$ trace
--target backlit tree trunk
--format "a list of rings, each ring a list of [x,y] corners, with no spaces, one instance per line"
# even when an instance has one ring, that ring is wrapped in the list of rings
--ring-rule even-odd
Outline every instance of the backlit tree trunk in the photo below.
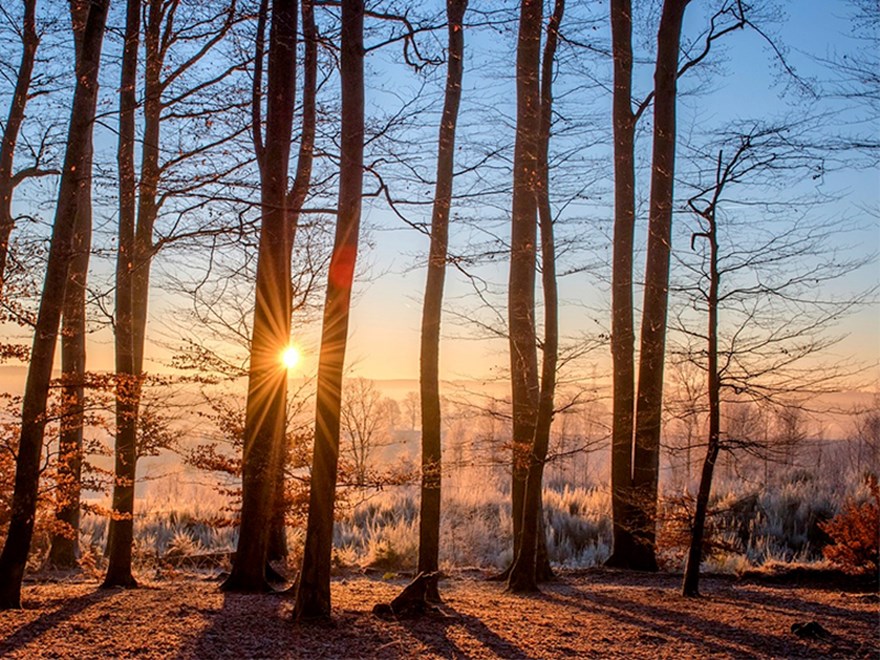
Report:
[[[611,470],[613,525],[613,553],[607,563],[611,566],[627,567],[634,548],[631,517],[631,501],[634,401],[635,395],[633,295],[632,291],[635,213],[634,116],[632,108],[632,17],[630,0],[611,0],[611,21],[614,74],[613,99],[614,161],[614,196],[615,204],[613,245],[611,338],[613,399],[612,454]]]
[[[553,223],[549,194],[549,142],[552,119],[552,75],[559,29],[564,10],[564,0],[556,0],[554,11],[549,21],[542,62],[538,156],[539,182],[537,193],[537,208],[540,227],[542,263],[542,287],[544,299],[544,339],[542,353],[541,386],[534,439],[530,451],[524,502],[520,548],[510,572],[508,583],[510,590],[516,592],[536,591],[539,579],[547,578],[547,555],[539,552],[544,532],[542,517],[543,472],[549,446],[550,431],[553,415],[558,355],[558,296],[556,278],[556,261]]]
[[[440,326],[448,247],[448,230],[453,181],[455,137],[461,94],[464,43],[462,22],[468,4],[467,0],[447,0],[448,40],[448,65],[444,107],[440,125],[438,143],[437,177],[431,227],[431,237],[422,320],[420,358],[420,380],[422,435],[422,479],[421,483],[418,572],[437,572],[439,565],[441,498],[441,415],[439,369]],[[427,599],[436,601],[440,599],[436,580],[432,580],[427,587]]]
[[[298,227],[302,207],[305,202],[310,187],[316,127],[317,53],[318,38],[314,17],[313,0],[303,0],[301,4],[302,32],[304,44],[303,57],[302,123],[297,164],[294,182],[287,196],[287,212],[289,216],[289,241],[288,254],[291,253]],[[281,560],[287,557],[285,509],[283,500],[285,493],[285,462],[289,449],[289,438],[285,432],[279,464],[275,470],[276,488],[276,501],[274,509],[274,517],[271,524],[268,554],[268,560]]]
[[[90,179],[81,186],[77,206],[76,227],[62,313],[61,359],[63,417],[60,425],[57,500],[55,516],[62,528],[52,535],[48,562],[56,568],[74,568],[77,564],[80,509],[82,454],[84,423],[86,346],[85,299],[91,240],[92,221],[91,180],[93,151],[92,136],[89,132],[84,176]],[[71,2],[71,16],[75,37],[75,59],[81,56],[83,32],[88,6],[86,1]]]
[[[128,0],[120,88],[120,108],[117,159],[119,178],[119,218],[116,275],[116,335],[115,339],[116,383],[116,458],[113,497],[113,511],[108,532],[108,552],[109,562],[104,586],[135,587],[136,582],[131,573],[131,547],[133,539],[133,509],[139,384],[134,358],[132,281],[135,264],[136,187],[134,163],[137,66],[141,13],[141,0]]]
[[[83,32],[82,53],[76,65],[77,78],[63,169],[46,271],[22,405],[22,417],[10,524],[0,560],[0,609],[20,607],[21,585],[33,530],[38,494],[40,457],[44,438],[46,405],[70,261],[73,255],[73,239],[76,233],[77,209],[80,189],[90,181],[85,173],[89,150],[89,135],[94,119],[97,96],[100,55],[109,0],[92,0]]]
[[[364,116],[364,93],[363,0],[342,0],[340,79],[342,93],[340,174],[336,232],[327,285],[318,372],[314,455],[311,478],[310,501],[303,562],[296,598],[295,613],[296,618],[327,618],[330,614],[330,575],[334,508],[339,446],[341,391],[353,279],[358,246],[363,180]]]
[[[658,483],[662,397],[667,320],[676,132],[676,86],[682,21],[688,0],[664,0],[657,40],[658,46],[655,74],[654,128],[647,253],[639,367],[639,377],[635,424],[635,440],[633,462],[634,531],[636,542],[630,567],[648,571],[656,571],[655,534]]]
[[[267,588],[265,571],[268,554],[269,528],[272,520],[286,426],[287,371],[280,357],[289,341],[291,312],[290,267],[290,216],[287,211],[287,176],[295,97],[297,0],[273,0],[269,43],[265,147],[258,154],[261,177],[261,234],[257,269],[256,300],[252,339],[242,467],[242,505],[238,544],[231,574],[222,587],[226,590],[259,591]]]
[[[526,483],[536,425],[539,396],[535,322],[535,287],[537,224],[537,193],[539,182],[538,162],[540,111],[539,75],[542,16],[542,3],[538,0],[522,0],[520,16],[516,69],[517,109],[516,139],[514,152],[513,193],[511,223],[511,250],[508,292],[509,339],[511,367],[513,424],[512,509],[514,532],[514,558],[519,554],[521,539]]]

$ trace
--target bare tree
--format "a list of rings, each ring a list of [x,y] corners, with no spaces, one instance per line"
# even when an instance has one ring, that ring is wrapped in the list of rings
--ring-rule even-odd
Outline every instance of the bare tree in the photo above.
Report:
[[[452,194],[456,128],[461,96],[464,45],[463,20],[468,3],[467,0],[447,0],[448,38],[448,65],[443,113],[441,118],[438,141],[437,178],[431,224],[431,237],[422,320],[420,352],[420,385],[422,444],[422,477],[420,502],[419,555],[418,571],[435,574],[439,567],[442,466],[441,459],[441,421],[439,365],[440,329],[444,285],[448,252],[448,227]],[[427,588],[427,599],[436,601],[440,600],[436,579],[432,579]]]
[[[325,618],[330,616],[330,577],[334,504],[339,450],[341,392],[352,288],[358,244],[363,183],[364,117],[364,55],[363,32],[364,0],[341,0],[341,38],[340,83],[342,91],[339,192],[335,244],[329,270],[318,372],[314,454],[304,555],[296,597],[295,614],[296,618]]]
[[[393,440],[391,434],[398,415],[398,406],[394,400],[383,396],[376,386],[374,381],[363,378],[355,378],[345,383],[340,413],[341,430],[345,437],[343,452],[351,460],[354,485],[361,488],[369,484],[368,476],[375,463],[379,450],[392,444]]]
[[[772,217],[764,221],[768,226],[758,239],[727,235],[726,244],[718,227],[739,206],[761,207],[760,186],[772,189],[764,194],[775,197],[779,194],[772,181],[786,175],[796,179],[823,167],[820,158],[791,135],[801,126],[756,126],[729,141],[729,155],[719,148],[712,178],[689,199],[689,207],[699,219],[700,228],[692,234],[692,248],[700,238],[708,245],[691,271],[700,274],[699,282],[688,289],[695,304],[706,309],[707,319],[704,333],[685,327],[686,335],[705,343],[705,348],[690,347],[687,355],[707,373],[708,423],[707,449],[696,499],[691,540],[682,588],[684,596],[697,596],[704,532],[715,465],[720,451],[765,449],[752,439],[738,438],[722,431],[722,396],[728,390],[741,399],[783,404],[779,415],[781,426],[775,450],[788,458],[804,439],[803,410],[796,399],[838,386],[844,372],[839,364],[812,371],[802,363],[840,340],[828,333],[838,319],[864,299],[865,294],[837,299],[823,298],[816,285],[838,279],[863,265],[865,261],[832,254],[828,258],[828,229],[792,226],[772,231]],[[730,195],[731,190],[754,181],[760,181],[746,202]]]
[[[541,571],[548,558],[541,556],[543,529],[542,510],[543,474],[549,448],[551,425],[553,421],[559,344],[558,317],[558,296],[556,280],[556,252],[549,192],[549,144],[552,119],[552,84],[555,55],[560,25],[564,11],[564,0],[556,0],[554,10],[549,20],[542,62],[540,97],[540,116],[538,136],[538,181],[536,193],[537,211],[539,217],[541,244],[542,285],[544,298],[544,333],[541,381],[534,435],[528,455],[528,465],[522,513],[522,529],[519,549],[508,577],[508,588],[515,592],[537,591],[537,579],[550,577]]]
[[[257,137],[261,130],[257,122],[253,127],[260,171],[262,217],[247,403],[242,468],[242,508],[236,557],[230,575],[223,585],[224,590],[259,591],[267,589],[265,567],[268,553],[269,527],[277,491],[286,424],[287,371],[280,358],[289,341],[291,317],[291,216],[287,211],[287,179],[295,96],[297,17],[297,0],[273,0],[268,56],[268,81],[265,143]],[[265,20],[268,4],[265,0],[261,6],[261,20]]]
[[[52,536],[48,560],[56,567],[70,568],[77,564],[84,422],[86,363],[86,288],[91,249],[92,215],[92,169],[93,151],[92,136],[89,132],[83,167],[84,180],[78,192],[81,197],[77,202],[77,218],[62,315],[61,359],[62,373],[62,402],[65,409],[60,427],[58,473],[60,485],[56,518],[63,527],[63,532]],[[89,3],[82,0],[76,0],[70,7],[74,36],[76,60],[81,56],[83,33]]]
[[[93,0],[89,5],[82,40],[82,52],[76,63],[77,77],[66,151],[46,272],[22,407],[22,422],[17,461],[11,520],[0,561],[0,610],[20,607],[21,584],[34,525],[39,475],[39,463],[43,442],[47,396],[64,297],[75,232],[80,188],[89,180],[84,174],[89,148],[88,136],[91,132],[97,99],[99,63],[109,0]]]

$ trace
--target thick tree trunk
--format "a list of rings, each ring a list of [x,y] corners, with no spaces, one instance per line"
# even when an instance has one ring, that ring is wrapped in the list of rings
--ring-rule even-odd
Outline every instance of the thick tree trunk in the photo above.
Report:
[[[40,473],[39,465],[44,436],[46,404],[69,266],[73,253],[73,238],[76,232],[77,203],[80,197],[79,190],[90,181],[85,172],[89,143],[87,135],[91,132],[95,114],[101,48],[109,0],[92,0],[84,28],[82,54],[77,63],[77,78],[65,157],[42,296],[36,326],[22,408],[22,422],[18,451],[11,517],[6,540],[0,559],[0,609],[20,607],[21,585],[34,526]]]
[[[441,417],[439,367],[440,328],[448,246],[449,215],[453,188],[453,174],[455,139],[462,84],[464,39],[462,22],[468,4],[467,0],[447,0],[448,42],[448,65],[443,113],[441,119],[438,142],[437,176],[431,226],[431,234],[421,331],[420,366],[420,388],[422,432],[422,471],[421,484],[418,569],[419,573],[434,574],[439,570],[439,557],[441,509]],[[436,577],[429,580],[426,596],[428,600],[440,601]]]
[[[224,590],[245,591],[262,591],[268,588],[265,571],[268,554],[269,528],[272,519],[286,425],[287,372],[280,358],[289,341],[291,311],[289,217],[287,210],[287,176],[295,97],[297,0],[274,0],[269,45],[266,140],[261,166],[261,232],[257,271],[256,295],[244,440],[241,519],[235,560],[229,577],[223,585]]]
[[[73,256],[71,260],[62,314],[61,360],[63,413],[59,441],[57,521],[63,526],[63,531],[53,534],[49,552],[49,563],[58,568],[72,568],[77,565],[79,528],[85,397],[86,333],[85,300],[91,241],[92,222],[91,179],[93,147],[91,134],[89,132],[85,170],[88,180],[79,191],[75,236],[73,240]]]
[[[520,550],[526,483],[530,461],[530,454],[535,433],[539,394],[535,322],[535,272],[537,227],[536,218],[536,196],[538,185],[538,137],[540,118],[540,101],[539,78],[542,13],[542,3],[537,0],[522,0],[521,6],[516,69],[517,107],[517,129],[514,155],[513,192],[511,226],[511,254],[508,295],[508,313],[512,392],[512,436],[513,450],[512,473],[512,512],[514,532],[514,558]]]
[[[550,431],[553,417],[558,351],[558,300],[553,222],[549,194],[549,143],[552,120],[552,75],[559,29],[564,10],[564,0],[556,0],[554,11],[548,23],[541,73],[540,117],[538,141],[538,171],[537,208],[540,226],[542,262],[542,287],[544,299],[544,339],[542,355],[541,386],[534,439],[530,452],[523,513],[521,543],[508,579],[509,590],[516,592],[536,591],[539,578],[546,578],[549,566],[546,553],[539,553],[540,542],[545,541],[542,513],[543,472],[549,446]]]
[[[660,438],[667,315],[676,132],[676,85],[682,20],[688,0],[664,0],[658,35],[658,49],[655,73],[654,129],[647,254],[639,368],[639,381],[636,412],[633,466],[634,533],[636,539],[631,567],[639,570],[656,571],[655,532],[658,489]]]
[[[10,236],[14,225],[14,218],[12,212],[12,197],[14,189],[14,178],[13,166],[15,149],[24,117],[32,77],[35,55],[39,41],[35,23],[36,0],[24,0],[24,17],[21,34],[22,44],[22,54],[16,79],[16,83],[11,102],[0,145],[0,294],[2,294],[5,280],[5,267],[7,262]]]
[[[301,4],[302,31],[304,44],[303,59],[302,122],[296,172],[293,185],[287,196],[288,232],[289,244],[287,251],[291,255],[297,231],[300,214],[310,188],[316,126],[317,56],[318,37],[314,19],[313,0],[303,0]],[[276,498],[280,498],[276,504],[276,514],[271,524],[268,557],[269,561],[284,560],[289,556],[286,541],[286,508],[283,504],[285,489],[285,464],[289,449],[289,441],[285,431],[284,441],[279,464],[275,469],[276,489]]]
[[[613,553],[606,564],[617,567],[629,567],[635,547],[631,517],[631,501],[635,372],[634,368],[633,269],[635,206],[634,132],[635,119],[632,107],[632,20],[630,0],[611,0],[610,7],[614,72],[613,105],[615,214],[613,246],[611,339],[613,399],[612,453],[611,477],[612,483]]]
[[[109,525],[107,549],[109,560],[104,586],[137,587],[131,571],[131,548],[133,540],[133,510],[139,382],[135,362],[133,320],[133,273],[136,266],[135,234],[136,212],[136,189],[134,164],[137,61],[140,32],[141,0],[128,0],[120,89],[120,111],[117,162],[119,174],[119,212],[118,247],[116,271],[116,335],[115,339],[116,383],[116,436],[115,477],[112,502],[113,514]]]
[[[364,93],[363,0],[342,0],[340,79],[342,94],[341,123],[341,153],[338,210],[334,250],[330,264],[324,314],[318,372],[314,455],[311,478],[310,501],[303,561],[296,598],[295,613],[296,618],[325,618],[330,616],[330,576],[334,509],[339,447],[341,392],[352,288],[359,236],[362,191],[364,132]]]

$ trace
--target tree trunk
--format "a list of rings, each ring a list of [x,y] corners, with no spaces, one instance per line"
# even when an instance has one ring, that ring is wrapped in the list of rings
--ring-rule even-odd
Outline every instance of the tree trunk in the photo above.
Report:
[[[85,172],[89,142],[87,135],[91,132],[95,114],[101,48],[109,0],[92,0],[84,28],[82,54],[77,63],[77,78],[65,157],[42,296],[36,326],[22,408],[22,423],[19,441],[11,516],[5,544],[0,559],[0,609],[20,607],[21,584],[32,535],[36,511],[40,471],[39,465],[44,436],[46,404],[69,266],[73,253],[72,239],[75,235],[79,190],[89,182]]]
[[[262,591],[268,588],[265,571],[268,554],[269,528],[272,519],[286,425],[287,372],[280,358],[289,341],[291,314],[289,216],[287,212],[287,176],[295,97],[297,0],[274,0],[269,45],[266,132],[265,150],[261,158],[261,232],[257,271],[256,296],[248,389],[242,470],[242,510],[236,554],[230,575],[223,585],[223,590],[246,591]]]
[[[710,272],[709,279],[707,333],[707,359],[709,410],[709,431],[707,453],[704,460],[695,508],[691,539],[684,573],[682,591],[684,596],[694,597],[699,595],[699,582],[705,526],[715,464],[720,450],[720,378],[718,360],[718,311],[720,276],[718,265],[718,252],[716,214],[717,202],[723,188],[724,181],[718,175],[713,201],[702,215],[708,224],[708,230],[705,235],[709,243]],[[719,152],[718,165],[718,174],[722,172],[722,157]]]
[[[296,618],[325,618],[330,616],[330,573],[334,508],[339,446],[341,391],[353,279],[357,252],[361,209],[364,135],[364,93],[363,0],[342,0],[340,79],[342,94],[341,121],[341,153],[338,210],[334,249],[330,264],[325,304],[317,382],[315,440],[310,493],[310,501],[303,561],[296,598],[295,613]]]
[[[462,22],[468,4],[467,0],[447,0],[448,38],[448,64],[444,107],[440,125],[438,143],[437,177],[431,227],[431,236],[422,320],[420,358],[420,384],[422,427],[422,470],[420,508],[418,573],[435,574],[439,567],[441,504],[441,416],[439,370],[439,351],[442,305],[448,247],[448,228],[452,192],[455,138],[461,95],[464,43]],[[428,600],[440,601],[436,576],[428,582],[426,596]]]
[[[292,249],[297,231],[300,214],[310,187],[316,127],[317,57],[318,37],[314,19],[313,0],[303,0],[301,4],[302,31],[304,44],[303,62],[302,121],[296,173],[293,184],[287,196],[288,232],[289,241],[288,254],[292,254]],[[271,523],[268,560],[285,560],[288,555],[286,543],[286,507],[276,505],[276,515]],[[282,504],[285,491],[285,464],[289,449],[289,441],[286,430],[279,465],[275,468],[276,488],[276,498],[281,497]]]
[[[117,162],[119,177],[119,212],[118,247],[116,271],[116,326],[115,349],[116,375],[116,433],[115,476],[112,505],[113,511],[108,531],[107,552],[109,559],[108,570],[103,584],[107,587],[115,586],[132,587],[138,586],[131,572],[131,548],[133,540],[133,509],[139,381],[135,364],[133,321],[133,272],[136,267],[135,245],[136,191],[134,163],[137,62],[140,32],[141,0],[127,0],[126,23],[120,87],[120,111]]]
[[[79,191],[80,197],[77,203],[76,226],[62,316],[61,358],[63,415],[59,439],[58,484],[58,499],[55,516],[63,528],[62,532],[53,534],[49,552],[49,563],[57,568],[72,568],[77,567],[79,530],[85,396],[86,332],[85,300],[91,241],[92,222],[91,179],[93,149],[91,132],[89,134],[84,173],[88,178]]]
[[[52,535],[48,563],[57,568],[72,568],[77,567],[84,416],[85,340],[85,298],[91,241],[92,219],[91,180],[93,153],[93,139],[89,132],[85,168],[84,172],[90,178],[79,190],[80,197],[77,201],[76,226],[62,312],[62,326],[61,349],[63,415],[59,437],[58,485],[55,517],[63,530]],[[75,61],[81,57],[83,33],[89,5],[85,1],[72,2],[70,7],[75,49]]]
[[[540,554],[539,546],[544,537],[542,514],[543,471],[547,456],[553,414],[558,354],[558,300],[553,222],[549,196],[549,142],[552,119],[552,76],[558,33],[564,10],[564,0],[556,0],[554,11],[548,23],[541,75],[540,117],[538,141],[538,171],[537,208],[540,224],[542,260],[542,285],[544,300],[544,340],[543,344],[541,386],[534,439],[530,451],[523,512],[521,543],[508,579],[508,588],[515,592],[536,591],[539,577],[546,577],[546,568],[538,559],[547,560],[546,553]]]
[[[634,367],[633,268],[635,205],[634,129],[635,119],[632,107],[632,17],[630,0],[611,0],[610,6],[614,75],[613,96],[614,168],[614,197],[615,203],[613,247],[611,340],[613,403],[611,480],[612,484],[613,552],[606,565],[629,568],[635,549],[631,516],[631,502],[635,371]]]
[[[39,37],[36,31],[35,20],[36,0],[24,0],[24,17],[21,34],[22,46],[22,54],[16,79],[16,83],[0,145],[0,295],[5,281],[5,267],[7,262],[10,236],[14,225],[14,218],[12,214],[12,197],[14,189],[13,172],[14,153],[23,120],[31,82],[36,51],[39,43]]]
[[[657,571],[655,549],[662,397],[668,302],[669,262],[670,254],[676,133],[676,85],[682,20],[688,0],[665,0],[660,21],[655,79],[654,129],[647,254],[639,368],[639,381],[636,411],[633,469],[634,531],[636,542],[630,567],[640,570]]]
[[[512,512],[514,532],[514,558],[520,551],[525,494],[532,444],[535,434],[539,397],[535,321],[536,203],[538,180],[538,136],[540,120],[540,98],[539,81],[542,5],[539,0],[522,0],[521,6],[516,69],[517,105],[517,122],[514,160],[511,229],[511,254],[508,295],[508,313],[512,392],[512,436],[513,450],[512,473]]]

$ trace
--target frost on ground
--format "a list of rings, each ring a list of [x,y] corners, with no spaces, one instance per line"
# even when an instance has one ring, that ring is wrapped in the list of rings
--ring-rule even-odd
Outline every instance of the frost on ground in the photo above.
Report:
[[[743,583],[729,578],[705,578],[703,599],[684,599],[677,594],[678,578],[666,574],[646,575],[597,570],[568,573],[531,598],[505,594],[501,585],[471,574],[461,574],[441,584],[446,603],[440,612],[418,620],[381,620],[370,613],[374,603],[390,600],[401,588],[405,580],[380,580],[357,574],[333,580],[334,619],[331,624],[293,624],[291,598],[281,595],[251,596],[219,593],[216,583],[191,577],[158,581],[134,591],[97,589],[97,582],[75,580],[27,584],[24,593],[24,610],[0,613],[0,656],[18,658],[70,657],[215,658],[545,658],[582,657],[670,658],[689,657],[877,657],[879,651],[877,598],[847,592]],[[793,623],[818,622],[828,633],[820,639],[801,638],[791,632]]]

